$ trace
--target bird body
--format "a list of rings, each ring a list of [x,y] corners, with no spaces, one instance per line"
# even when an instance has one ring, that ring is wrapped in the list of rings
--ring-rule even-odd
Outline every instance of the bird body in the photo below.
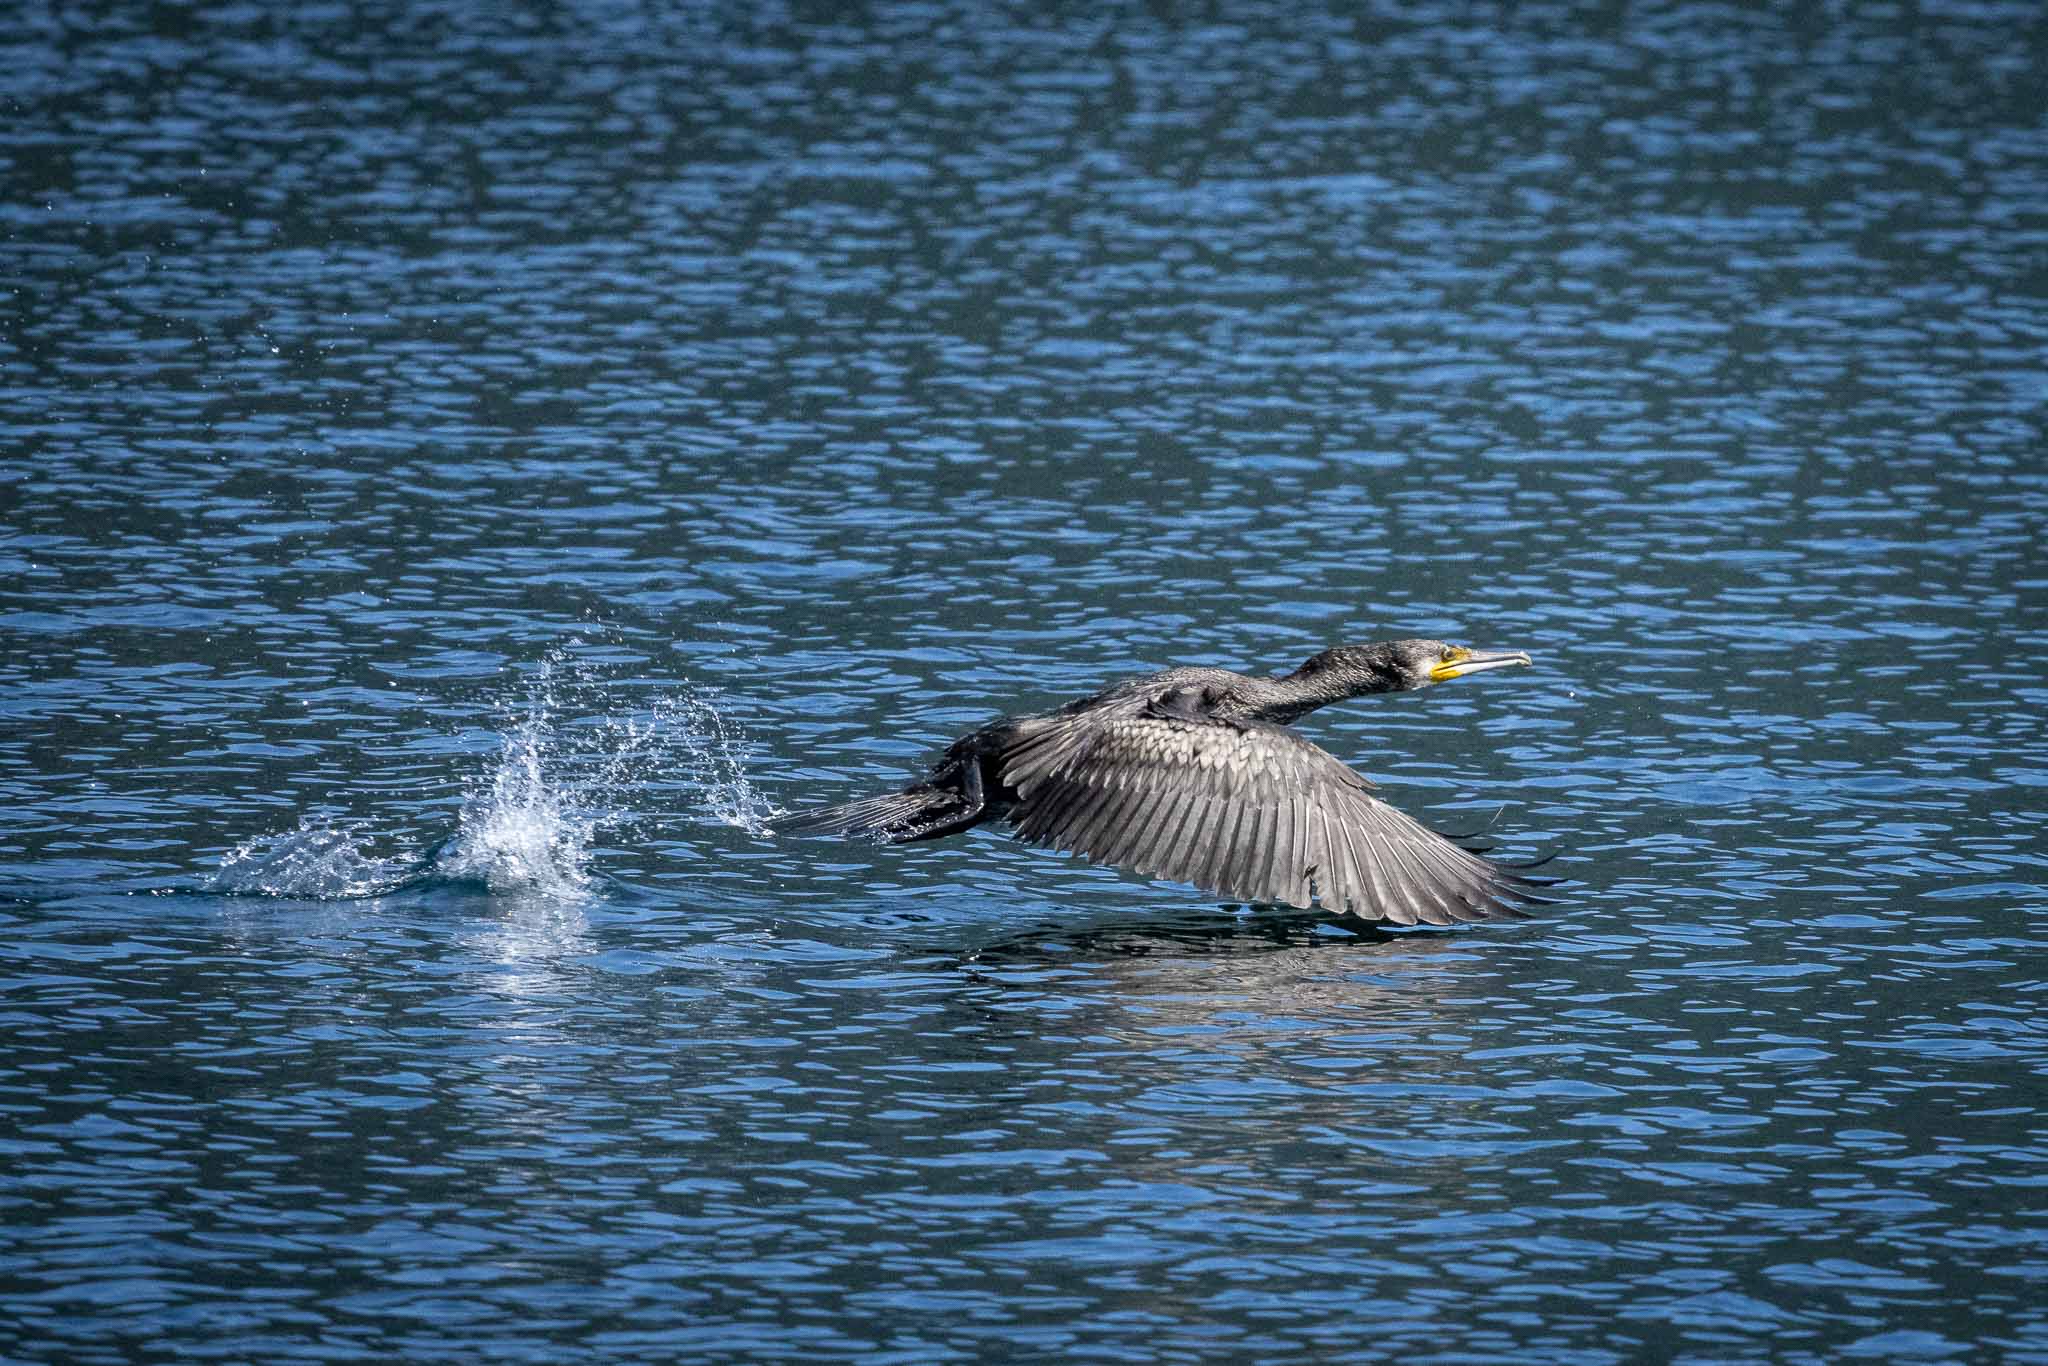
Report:
[[[1202,667],[1177,668],[1122,681],[1052,712],[999,718],[954,741],[923,780],[898,792],[778,817],[773,827],[789,833],[864,836],[894,843],[940,838],[996,819],[1011,823],[1019,837],[1146,875],[1184,882],[1238,901],[1321,909],[1348,918],[1437,925],[1518,915],[1539,884],[1439,835],[1370,794],[1373,784],[1290,728],[1289,724],[1324,704],[1370,693],[1406,690],[1529,660],[1522,652],[1485,654],[1431,640],[1406,640],[1325,650],[1288,675],[1267,678]]]

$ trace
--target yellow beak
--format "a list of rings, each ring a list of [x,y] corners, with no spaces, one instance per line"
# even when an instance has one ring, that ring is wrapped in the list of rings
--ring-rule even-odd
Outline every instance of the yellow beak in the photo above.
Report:
[[[1433,667],[1431,671],[1431,681],[1441,682],[1493,669],[1514,665],[1529,665],[1533,662],[1527,653],[1519,651],[1495,652],[1479,652],[1460,647],[1453,650],[1452,657]]]

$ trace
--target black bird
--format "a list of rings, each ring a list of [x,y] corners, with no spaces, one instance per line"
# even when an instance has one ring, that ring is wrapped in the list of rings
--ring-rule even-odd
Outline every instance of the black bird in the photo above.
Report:
[[[1326,704],[1368,694],[1408,690],[1531,660],[1525,652],[1478,652],[1439,641],[1414,639],[1328,649],[1285,676],[1264,679],[1215,668],[1179,668],[1124,681],[1050,713],[996,719],[953,743],[925,779],[898,792],[778,817],[771,827],[787,833],[862,836],[893,843],[939,838],[1002,817],[1024,839],[1245,902],[1313,908],[1356,919],[1439,925],[1522,915],[1517,903],[1541,902],[1531,889],[1546,885],[1479,856],[1370,795],[1373,784],[1293,730],[1289,723]]]

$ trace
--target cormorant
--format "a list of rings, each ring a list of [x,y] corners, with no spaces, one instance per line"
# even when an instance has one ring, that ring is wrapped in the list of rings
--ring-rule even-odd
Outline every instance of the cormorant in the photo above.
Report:
[[[788,833],[865,836],[896,844],[942,837],[1003,817],[1021,838],[1244,902],[1321,909],[1347,918],[1437,925],[1523,915],[1516,903],[1542,902],[1531,889],[1548,884],[1507,869],[1421,824],[1370,794],[1373,784],[1289,727],[1318,706],[1367,694],[1408,690],[1531,660],[1525,652],[1480,652],[1434,640],[1411,639],[1324,650],[1284,677],[1252,677],[1217,668],[1179,668],[1120,682],[1050,713],[998,718],[953,743],[924,779],[898,792],[777,817],[770,826]]]

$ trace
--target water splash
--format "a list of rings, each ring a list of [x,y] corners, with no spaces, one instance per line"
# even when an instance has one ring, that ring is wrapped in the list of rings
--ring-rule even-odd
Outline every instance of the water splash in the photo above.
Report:
[[[433,856],[433,872],[453,880],[478,881],[498,892],[529,892],[560,899],[574,899],[589,888],[588,853],[591,836],[606,823],[604,807],[589,805],[594,797],[601,802],[604,791],[586,792],[562,775],[548,772],[557,741],[552,715],[553,695],[548,682],[553,660],[544,665],[536,699],[527,716],[508,737],[488,783],[471,787],[461,811],[457,832]]]
[[[421,859],[372,856],[368,837],[352,824],[306,820],[290,835],[252,840],[225,856],[213,886],[228,892],[323,898],[374,896],[421,878],[482,884],[493,892],[572,902],[588,894],[594,880],[591,866],[596,837],[674,815],[677,802],[716,822],[760,833],[775,810],[746,774],[747,742],[744,731],[721,710],[717,691],[689,686],[622,712],[615,666],[574,653],[572,648],[550,653],[525,683],[523,705],[509,710],[493,766],[466,786],[455,832]]]
[[[674,714],[679,740],[688,759],[688,771],[698,791],[700,805],[716,820],[759,836],[768,833],[767,821],[778,811],[746,775],[747,740],[743,731],[717,708],[715,690],[688,693],[676,701]]]
[[[343,899],[376,895],[401,883],[417,864],[413,856],[380,857],[372,853],[370,835],[350,823],[305,818],[293,832],[249,840],[224,855],[210,888],[221,893],[309,899]]]

